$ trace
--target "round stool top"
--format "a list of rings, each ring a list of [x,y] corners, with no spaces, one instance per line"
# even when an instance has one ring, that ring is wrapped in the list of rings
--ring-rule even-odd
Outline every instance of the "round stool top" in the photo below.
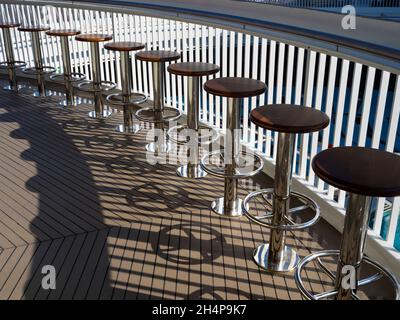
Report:
[[[112,40],[112,35],[104,34],[80,34],[75,37],[75,38],[77,41],[90,42],[101,42],[108,41]]]
[[[47,35],[52,36],[75,36],[81,33],[80,31],[71,29],[56,29],[54,30],[50,30],[46,32]]]
[[[286,104],[278,104],[274,105],[267,105],[256,108],[251,111],[250,118],[253,123],[263,128],[279,132],[294,133],[304,133],[318,131],[328,126],[330,121],[328,116],[324,113],[318,110],[312,108]]]
[[[170,64],[168,67],[168,71],[173,74],[185,76],[205,76],[214,74],[218,72],[219,72],[220,68],[218,65],[208,63],[196,62],[181,62],[183,63],[178,63]]]
[[[239,98],[255,96],[259,95],[265,92],[267,86],[261,81],[248,78],[236,77],[223,77],[210,80],[204,83],[204,87],[205,91],[211,94],[219,96],[235,98]]]
[[[317,176],[331,185],[345,191],[368,196],[383,197],[392,197],[400,195],[400,156],[381,150],[357,147],[337,147],[335,148],[327,149],[319,153],[313,158],[312,167]]]
[[[136,58],[139,60],[153,62],[159,62],[174,61],[179,59],[181,55],[177,52],[176,51],[156,50],[149,50],[147,51],[143,51],[136,53]]]
[[[41,25],[27,25],[25,26],[21,26],[17,29],[20,31],[25,32],[39,32],[51,30],[49,26]]]
[[[0,28],[8,28],[19,27],[21,24],[22,23],[11,21],[0,21]]]
[[[105,48],[109,50],[116,51],[133,51],[140,50],[145,48],[145,45],[141,43],[135,42],[110,42],[105,45]]]

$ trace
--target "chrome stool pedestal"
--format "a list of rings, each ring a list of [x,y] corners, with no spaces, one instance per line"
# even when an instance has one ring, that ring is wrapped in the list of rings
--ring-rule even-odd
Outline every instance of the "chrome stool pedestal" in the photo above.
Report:
[[[268,244],[262,244],[255,249],[253,256],[254,260],[259,267],[270,272],[290,272],[298,266],[299,258],[295,250],[291,247],[285,244],[285,232],[304,229],[318,222],[320,212],[319,207],[312,199],[304,195],[291,191],[292,168],[295,149],[295,137],[297,133],[306,133],[320,130],[329,125],[329,118],[320,111],[306,107],[301,107],[289,105],[264,106],[252,110],[250,117],[252,122],[263,128],[279,132],[277,150],[274,185],[274,189],[264,189],[248,194],[243,203],[243,209],[247,217],[254,223],[271,229],[270,240]],[[297,214],[306,209],[310,209],[314,212],[314,216],[306,222],[297,223],[290,218],[288,214]],[[300,202],[300,206],[291,209],[290,205],[293,198]],[[262,204],[261,208],[256,204]],[[259,210],[263,213],[258,214]]]
[[[145,45],[140,43],[132,42],[114,42],[105,44],[105,48],[112,51],[120,51],[120,58],[121,80],[122,92],[108,95],[106,99],[109,104],[123,108],[123,124],[118,124],[115,131],[122,133],[137,133],[141,127],[133,122],[134,116],[133,108],[138,105],[147,101],[147,96],[141,93],[131,93],[132,83],[132,71],[130,59],[130,51],[135,51],[143,49]]]
[[[188,154],[188,163],[177,168],[176,171],[177,175],[186,178],[202,178],[207,174],[202,168],[199,162],[199,146],[203,143],[210,143],[214,141],[218,138],[218,133],[213,129],[200,125],[199,121],[200,101],[200,81],[202,76],[208,76],[216,73],[220,70],[219,66],[213,64],[197,62],[187,62],[183,63],[177,63],[169,65],[168,70],[171,74],[186,76],[188,81],[187,99],[188,103],[187,108],[187,124],[173,127],[168,130],[168,136],[171,141],[180,144],[185,144],[189,147]],[[186,131],[187,135],[184,134]]]
[[[345,300],[360,299],[357,292],[360,287],[374,282],[383,277],[387,278],[393,287],[395,299],[400,299],[400,286],[395,277],[385,268],[364,255],[364,249],[367,235],[370,213],[371,197],[395,197],[400,195],[400,156],[381,150],[356,147],[338,147],[325,150],[315,156],[312,163],[313,169],[318,177],[331,185],[349,193],[340,250],[325,250],[309,255],[301,261],[295,275],[296,283],[304,297],[313,300],[332,298],[338,300]],[[328,276],[332,282],[333,289],[329,291],[315,294],[309,291],[306,287],[302,277],[302,272],[307,265],[315,261]],[[329,270],[321,259],[326,257],[333,257],[337,258],[336,272]],[[365,263],[377,272],[361,280],[361,269]],[[353,279],[353,287],[348,279]]]
[[[153,50],[151,51],[141,51],[135,54],[137,60],[153,63],[152,64],[153,92],[154,92],[153,107],[139,109],[135,114],[136,118],[141,121],[153,123],[156,130],[164,131],[165,123],[178,119],[181,114],[177,109],[164,106],[164,85],[165,63],[169,61],[174,61],[179,60],[180,56],[179,52],[158,50]],[[167,137],[163,136],[161,140],[154,141],[146,145],[146,150],[150,152],[159,153],[163,153],[168,152],[171,148],[171,144],[167,141]]]
[[[12,28],[19,27],[21,23],[11,22],[0,22],[0,27],[2,30],[4,42],[4,49],[6,57],[6,61],[0,63],[0,69],[7,69],[8,76],[9,80],[9,84],[3,88],[5,90],[18,92],[23,86],[17,84],[16,75],[16,70],[25,67],[27,63],[20,61],[16,61],[15,59],[10,29]]]
[[[88,42],[90,43],[92,81],[83,81],[76,86],[80,90],[93,93],[94,97],[94,106],[95,110],[89,112],[88,116],[91,118],[101,119],[105,119],[109,117],[112,113],[108,108],[105,108],[103,98],[103,92],[111,90],[115,88],[116,84],[112,82],[108,81],[102,81],[100,73],[100,52],[99,43],[112,40],[112,36],[104,34],[80,34],[74,37],[77,41]]]
[[[60,105],[66,107],[73,107],[79,105],[83,100],[79,98],[74,95],[73,84],[85,79],[85,75],[81,73],[76,73],[72,72],[71,63],[69,43],[69,37],[78,35],[81,31],[73,30],[51,30],[46,32],[47,35],[52,36],[57,36],[61,38],[61,44],[63,64],[63,74],[50,75],[50,79],[55,82],[62,83],[65,85],[65,93],[66,99],[60,102]]]
[[[45,87],[44,79],[46,75],[51,74],[55,72],[55,68],[50,66],[44,66],[42,62],[42,51],[40,37],[40,33],[47,31],[51,28],[47,26],[39,26],[22,26],[18,28],[19,31],[24,32],[30,32],[31,36],[32,46],[34,58],[34,67],[25,68],[23,71],[25,74],[36,75],[37,79],[37,90],[33,94],[34,97],[46,97],[52,95],[51,91],[47,90]]]
[[[242,207],[242,200],[238,196],[238,179],[252,176],[262,170],[263,162],[261,158],[256,155],[242,154],[240,146],[240,111],[242,108],[242,99],[245,97],[257,96],[265,92],[266,87],[263,82],[256,80],[244,78],[227,77],[210,80],[204,84],[204,88],[208,93],[228,98],[228,102],[226,118],[227,126],[226,135],[224,141],[224,151],[211,152],[203,157],[201,161],[201,166],[207,173],[224,178],[224,197],[219,198],[212,202],[211,207],[214,213],[226,217],[238,217],[243,214]]]

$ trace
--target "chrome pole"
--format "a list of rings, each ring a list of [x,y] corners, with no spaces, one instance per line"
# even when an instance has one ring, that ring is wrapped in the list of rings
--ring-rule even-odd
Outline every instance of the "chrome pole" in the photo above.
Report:
[[[187,164],[179,167],[176,171],[178,175],[183,177],[190,178],[201,178],[207,175],[207,174],[201,167],[199,163],[199,112],[200,109],[199,102],[200,77],[193,77],[189,76],[187,79],[187,93],[186,91],[188,101],[187,110],[188,110],[187,117],[187,127],[190,131],[190,138],[191,136],[190,144],[188,147],[187,154],[188,160]],[[195,132],[195,136],[191,133]],[[196,140],[192,141],[193,137]]]
[[[285,224],[285,216],[287,215],[289,208],[289,200],[291,187],[292,171],[293,159],[295,147],[295,134],[280,132],[278,137],[277,156],[275,169],[274,190],[272,213],[272,224],[279,226]],[[276,266],[280,266],[285,258],[284,256],[285,248],[285,231],[278,229],[272,229],[270,235],[267,269],[275,270]]]
[[[131,91],[132,85],[132,71],[130,61],[130,55],[128,51],[121,51],[120,54],[121,83],[122,89],[122,102],[124,103],[123,108],[123,124],[117,126],[116,130],[119,132],[131,133],[135,133],[140,130],[140,126],[133,123],[133,108],[130,102]]]
[[[74,100],[73,88],[71,83],[70,80],[72,70],[71,66],[70,53],[69,47],[68,38],[67,36],[62,36],[61,39],[62,58],[63,60],[63,71],[65,76],[66,76],[65,82],[66,92],[65,90],[66,98],[65,105],[70,106],[71,106],[75,105]]]
[[[153,89],[153,110],[155,118],[159,120],[154,123],[154,128],[160,130],[164,131],[165,124],[164,124],[162,111],[164,111],[164,86],[165,62],[152,62]],[[168,152],[171,147],[170,143],[164,137],[162,142],[156,141],[152,142],[146,145],[146,150],[155,153],[155,154]]]
[[[352,292],[356,293],[359,276],[360,267],[363,257],[365,243],[367,234],[370,212],[371,198],[366,196],[350,193],[349,194],[349,200],[346,213],[342,235],[340,254],[337,266],[337,271],[335,280],[336,300],[352,300]],[[349,266],[354,267],[355,272],[354,277],[354,283],[355,287],[351,288],[347,286],[343,286],[344,278],[349,273],[343,273],[343,266]]]
[[[199,129],[199,77],[188,77],[187,98],[188,96],[188,109],[187,120],[188,128],[191,129],[198,131]]]
[[[33,51],[35,68],[39,71],[37,74],[37,79],[38,91],[33,95],[43,97],[47,96],[42,72],[41,72],[43,68],[42,60],[40,35],[39,32],[31,32],[32,43],[32,47]]]
[[[234,177],[235,173],[237,156],[239,155],[240,149],[239,130],[240,132],[240,111],[242,102],[242,98],[228,98],[227,115],[227,127],[224,144],[225,179],[224,182],[224,197],[217,200],[212,203],[212,210],[218,214],[229,217],[235,217],[243,215],[242,208],[242,200],[237,198],[238,183],[238,179]]]
[[[15,62],[15,60],[12,41],[11,36],[10,28],[2,28],[3,32],[4,43],[6,56],[6,59],[9,64],[11,64]],[[14,66],[8,66],[9,87],[8,87],[10,90],[17,91],[18,89],[16,78],[16,75]]]
[[[152,62],[152,68],[153,84],[154,98],[153,103],[154,101],[153,107],[155,112],[162,112],[164,108],[164,77],[165,63],[161,62]]]
[[[91,56],[92,78],[93,85],[95,90],[94,95],[94,102],[95,110],[89,113],[89,117],[96,118],[107,118],[112,113],[108,110],[104,110],[104,106],[103,97],[101,89],[101,74],[100,61],[100,57],[99,42],[91,42],[90,45]]]

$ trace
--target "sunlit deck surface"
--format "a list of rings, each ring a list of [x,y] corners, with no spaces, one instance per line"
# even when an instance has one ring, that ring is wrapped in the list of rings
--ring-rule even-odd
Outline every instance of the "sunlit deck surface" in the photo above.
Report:
[[[197,299],[201,298],[230,299],[301,299],[292,275],[271,275],[259,269],[252,260],[252,250],[260,243],[268,241],[269,230],[260,228],[243,217],[235,220],[221,219],[209,210],[210,201],[223,194],[223,180],[212,177],[195,181],[181,179],[175,175],[175,165],[149,165],[144,150],[146,129],[133,136],[114,133],[114,125],[122,120],[122,112],[103,122],[87,118],[91,105],[82,105],[75,109],[62,109],[58,104],[60,97],[34,99],[27,92],[19,95],[0,90],[0,299]],[[289,244],[295,246],[302,257],[321,248],[338,248],[339,234],[323,220],[314,227],[302,232],[288,233],[287,240]],[[242,197],[254,189],[271,185],[271,179],[262,174],[253,179],[242,181],[240,191]],[[56,290],[43,290],[41,269],[45,265],[54,265],[57,271]],[[324,282],[328,277],[309,268],[307,274],[314,290],[319,291],[328,289]]]

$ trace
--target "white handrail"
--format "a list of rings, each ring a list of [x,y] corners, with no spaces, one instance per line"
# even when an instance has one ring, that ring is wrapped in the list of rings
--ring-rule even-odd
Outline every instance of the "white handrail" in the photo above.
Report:
[[[337,55],[305,46],[297,46],[293,43],[248,32],[224,29],[211,25],[186,22],[169,17],[161,18],[107,10],[102,7],[81,7],[79,3],[55,7],[17,2],[0,4],[1,13],[20,19],[25,23],[35,21],[50,24],[51,28],[69,27],[79,29],[83,32],[104,32],[113,34],[116,39],[146,42],[147,49],[169,48],[182,52],[182,61],[207,61],[221,66],[221,76],[246,76],[264,81],[268,86],[267,92],[259,98],[246,99],[242,117],[242,142],[259,153],[273,166],[276,153],[276,134],[256,127],[249,120],[248,116],[251,109],[259,105],[286,102],[318,108],[327,113],[331,120],[330,126],[321,132],[299,137],[296,146],[294,177],[316,197],[329,204],[325,217],[329,222],[335,216],[339,222],[346,200],[346,194],[318,180],[311,169],[311,160],[316,153],[332,145],[351,145],[370,146],[400,153],[399,115],[400,95],[400,81],[399,70],[377,68],[375,63],[354,57]],[[387,254],[383,262],[400,276],[400,236],[396,236],[400,207],[398,198],[392,199],[379,199],[376,203],[372,233],[380,248],[384,247]],[[216,98],[202,92],[202,122],[219,129],[224,129],[223,115],[226,107],[225,99]],[[184,95],[186,84],[181,78],[166,73],[166,104],[185,111]],[[134,88],[152,96],[151,79],[151,65],[132,60],[134,79]],[[90,78],[88,44],[71,41],[73,71],[86,74]],[[60,60],[59,39],[42,36],[45,64],[61,68]],[[32,64],[33,58],[29,37],[13,29],[13,40],[17,49],[16,58]],[[119,81],[120,77],[115,54],[101,50],[103,80]],[[0,47],[0,59],[4,58],[4,49]],[[339,230],[341,223],[333,223]],[[374,255],[373,250],[367,253]]]

